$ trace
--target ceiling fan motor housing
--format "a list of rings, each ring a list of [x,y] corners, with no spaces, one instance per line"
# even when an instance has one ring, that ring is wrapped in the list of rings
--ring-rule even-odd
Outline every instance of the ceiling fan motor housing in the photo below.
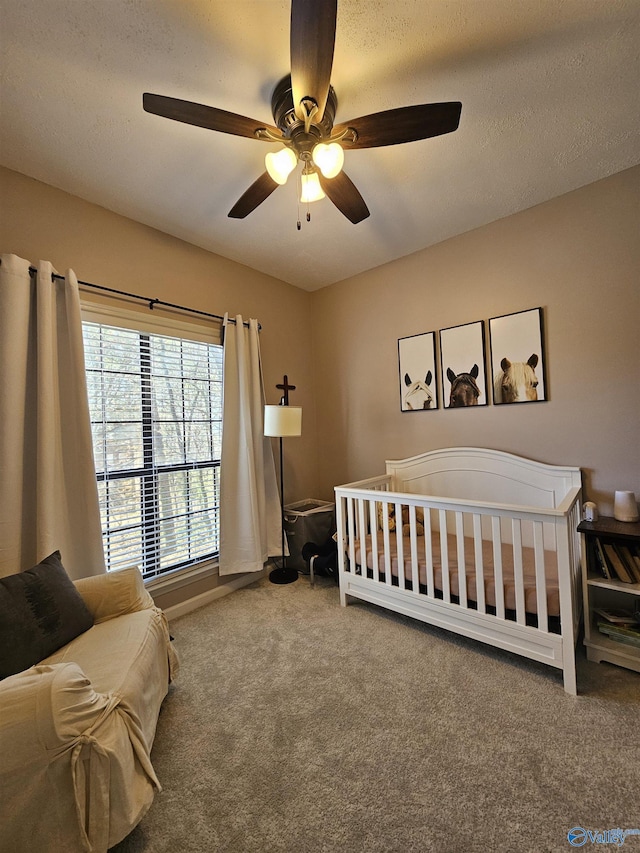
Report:
[[[337,107],[337,97],[332,86],[330,85],[324,113],[320,121],[310,123],[308,132],[305,131],[305,122],[297,117],[295,110],[292,90],[291,77],[287,74],[277,85],[274,90],[271,101],[272,113],[276,126],[280,129],[286,139],[290,140],[292,146],[301,160],[306,161],[311,160],[313,147],[319,142],[325,141],[330,137]]]

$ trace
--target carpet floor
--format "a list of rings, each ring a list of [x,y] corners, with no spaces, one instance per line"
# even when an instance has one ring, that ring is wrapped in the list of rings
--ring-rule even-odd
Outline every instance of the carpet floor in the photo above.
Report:
[[[152,759],[163,789],[138,827],[111,851],[118,853],[471,853],[552,853],[574,849],[567,833],[581,827],[585,849],[620,847],[597,832],[638,829],[624,839],[624,850],[640,850],[640,675],[612,665],[586,662],[581,643],[578,652],[578,698],[565,695],[560,672],[361,602],[341,609],[335,584],[322,578],[313,589],[305,576],[295,583],[281,587],[262,580],[170,623],[182,668],[161,710]]]

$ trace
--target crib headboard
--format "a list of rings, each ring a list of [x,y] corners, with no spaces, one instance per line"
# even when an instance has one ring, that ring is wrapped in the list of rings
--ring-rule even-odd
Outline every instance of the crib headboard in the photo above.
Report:
[[[386,471],[392,478],[392,491],[469,500],[473,500],[549,509],[557,508],[571,489],[581,487],[581,468],[549,465],[501,451],[483,448],[460,447],[435,450],[406,459],[386,461]]]

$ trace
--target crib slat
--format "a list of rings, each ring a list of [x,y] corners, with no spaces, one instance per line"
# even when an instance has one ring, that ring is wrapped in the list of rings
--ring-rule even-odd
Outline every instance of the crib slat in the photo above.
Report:
[[[358,534],[361,559],[361,573],[363,577],[367,577],[366,536],[366,528],[365,519],[364,500],[360,498],[357,500]]]
[[[413,592],[417,594],[419,591],[418,553],[417,542],[417,532],[416,507],[412,504],[409,508],[410,537],[412,576],[412,586]]]
[[[378,583],[379,580],[378,561],[378,528],[377,507],[378,505],[376,501],[370,501],[370,530],[372,554],[372,562],[373,580]]]
[[[466,581],[465,558],[464,532],[463,521],[463,512],[455,512],[456,522],[456,538],[457,552],[458,574],[458,589],[460,606],[467,608],[467,596]]]
[[[364,504],[365,506],[365,500],[361,498],[357,498],[358,520],[358,534],[361,541],[366,532],[365,515]]]
[[[355,574],[357,573],[356,560],[356,542],[354,518],[354,498],[347,498],[347,523],[349,554],[349,565],[348,570]]]
[[[516,617],[517,624],[526,625],[523,568],[522,541],[521,520],[516,518],[512,518],[512,541],[515,589]]]
[[[496,617],[504,619],[505,617],[504,585],[503,578],[500,519],[499,516],[491,516],[493,552],[494,576],[496,607]]]
[[[389,514],[390,502],[386,501],[383,504],[384,509],[383,516],[383,545],[384,561],[385,583],[388,587],[392,585],[392,571],[390,545]]]
[[[433,547],[431,523],[431,510],[426,507],[424,517],[424,529],[426,568],[427,595],[432,598],[434,597],[434,578],[433,555]]]
[[[478,611],[481,613],[486,613],[486,607],[483,560],[481,515],[474,513],[473,518],[474,548],[474,552],[476,572],[476,598]]]
[[[449,604],[451,600],[450,589],[449,564],[446,510],[438,510],[439,518],[439,528],[440,542],[442,586],[443,600]]]
[[[548,632],[548,622],[547,599],[545,570],[544,539],[543,522],[533,522],[534,548],[535,571],[536,577],[536,590],[538,625],[538,629]]]
[[[398,585],[399,589],[404,590],[405,586],[404,548],[403,535],[402,510],[403,508],[401,504],[395,503],[396,523],[396,542],[398,569],[397,573],[398,579]]]

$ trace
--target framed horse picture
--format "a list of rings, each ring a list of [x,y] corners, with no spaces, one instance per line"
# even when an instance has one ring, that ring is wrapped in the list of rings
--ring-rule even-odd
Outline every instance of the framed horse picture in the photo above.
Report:
[[[398,339],[398,354],[400,389],[400,407],[402,412],[432,410],[438,407],[438,393],[436,371],[435,338],[435,332],[428,332]]]
[[[484,322],[476,322],[440,330],[440,351],[442,374],[444,409],[487,405],[487,383],[485,367],[485,343]]]
[[[490,343],[490,358],[492,373],[493,402],[496,404],[544,401],[548,399],[546,377],[546,359],[544,349],[542,307],[489,319]]]

